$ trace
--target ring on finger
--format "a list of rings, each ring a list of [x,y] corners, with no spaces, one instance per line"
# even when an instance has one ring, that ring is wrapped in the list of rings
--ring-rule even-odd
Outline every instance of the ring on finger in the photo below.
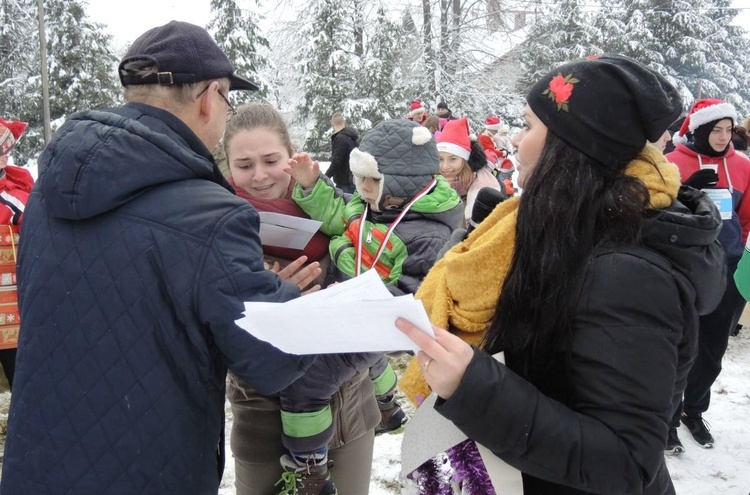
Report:
[[[428,372],[428,368],[433,359],[429,358],[424,362],[424,363],[422,366],[423,372],[426,374]]]

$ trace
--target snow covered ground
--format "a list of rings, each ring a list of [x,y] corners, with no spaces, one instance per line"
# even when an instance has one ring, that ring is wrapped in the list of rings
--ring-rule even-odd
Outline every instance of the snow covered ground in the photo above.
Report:
[[[667,462],[677,493],[681,495],[703,495],[717,493],[732,495],[750,495],[750,328],[746,327],[738,336],[730,338],[729,347],[724,359],[722,373],[713,386],[711,407],[705,416],[710,425],[716,444],[713,449],[704,449],[694,442],[685,428],[681,426],[679,433],[687,451],[677,457],[668,457]],[[411,493],[399,479],[401,435],[384,435],[376,438],[372,479],[370,485],[370,495],[390,495]],[[220,495],[234,495],[234,466],[229,458],[220,490]],[[740,321],[750,326],[750,305]],[[229,422],[231,413],[227,404]]]
[[[689,433],[682,427],[679,432],[687,451],[678,457],[668,457],[668,465],[678,493],[682,495],[702,495],[716,493],[735,495],[748,495],[750,491],[750,328],[745,327],[739,336],[730,338],[729,347],[724,360],[724,368],[713,388],[711,408],[705,417],[709,421],[716,444],[713,449],[701,449],[690,437]],[[410,493],[399,480],[401,435],[385,435],[376,438],[373,474],[370,486],[370,495],[389,495]],[[6,386],[0,383],[0,389],[7,391],[0,393],[0,457],[4,445],[6,420],[10,396]],[[234,465],[230,454],[219,493],[223,495],[234,495]],[[750,325],[750,305],[741,319],[745,325]],[[231,412],[227,403],[227,421],[231,424]],[[228,424],[227,433],[231,429]]]

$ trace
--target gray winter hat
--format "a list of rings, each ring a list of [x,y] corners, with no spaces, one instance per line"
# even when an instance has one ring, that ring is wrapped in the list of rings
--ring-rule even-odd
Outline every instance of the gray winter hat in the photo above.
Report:
[[[380,205],[388,196],[410,200],[426,187],[439,172],[439,157],[432,133],[425,127],[406,119],[395,119],[382,122],[364,134],[359,146],[350,153],[350,168],[353,173],[357,190],[361,192],[363,177],[381,178],[381,192],[379,200]]]

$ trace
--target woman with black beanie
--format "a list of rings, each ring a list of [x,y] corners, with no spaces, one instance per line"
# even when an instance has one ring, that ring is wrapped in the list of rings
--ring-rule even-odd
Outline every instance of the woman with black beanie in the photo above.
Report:
[[[734,331],[745,305],[745,300],[738,291],[733,277],[750,230],[750,160],[742,154],[736,153],[731,141],[734,127],[737,117],[735,108],[730,104],[717,99],[702,99],[695,102],[679,131],[673,138],[678,147],[667,155],[668,159],[678,165],[683,183],[706,192],[720,207],[723,223],[719,238],[727,257],[726,289],[718,306],[711,313],[700,316],[698,354],[688,377],[682,407],[675,411],[667,451],[677,453],[683,450],[676,428],[683,422],[697,443],[704,448],[711,448],[715,441],[701,415],[709,409],[711,387],[721,370],[721,362],[727,347],[730,334]]]
[[[725,255],[716,240],[721,223],[718,211],[706,194],[680,185],[679,171],[649,142],[655,142],[683,110],[678,91],[660,74],[625,56],[607,54],[564,64],[542,77],[528,92],[524,128],[515,139],[522,195],[501,202],[463,242],[450,250],[434,265],[417,292],[434,326],[435,340],[402,319],[395,324],[421,348],[400,383],[409,398],[437,394],[433,408],[473,441],[522,473],[523,493],[536,495],[617,494],[667,495],[675,493],[663,455],[672,414],[680,400],[697,344],[698,314],[714,309],[723,292]],[[477,478],[478,468],[473,465],[468,476]],[[503,351],[505,365],[493,357]]]

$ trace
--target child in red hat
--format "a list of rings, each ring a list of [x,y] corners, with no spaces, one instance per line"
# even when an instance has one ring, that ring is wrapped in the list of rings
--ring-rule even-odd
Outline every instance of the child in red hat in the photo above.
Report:
[[[25,131],[28,123],[17,121],[6,121],[0,117],[0,228],[7,230],[21,224],[22,215],[33,184],[33,179],[26,169],[14,166],[8,164],[9,154]],[[11,389],[15,366],[16,348],[0,350],[0,362]]]
[[[9,154],[27,128],[28,123],[17,121],[7,121],[1,118],[0,120],[0,225],[20,225],[22,213],[33,183],[31,175],[26,169],[14,166],[8,165]]]
[[[473,207],[478,191],[484,187],[502,190],[490,167],[484,150],[481,145],[470,137],[469,127],[467,117],[456,120],[448,121],[440,135],[436,140],[440,158],[440,172],[452,185],[464,202],[464,217],[466,224],[471,217]]]
[[[407,115],[407,119],[411,120],[419,124],[424,125],[428,117],[427,112],[421,101],[418,99],[414,99],[410,104],[410,109]]]

